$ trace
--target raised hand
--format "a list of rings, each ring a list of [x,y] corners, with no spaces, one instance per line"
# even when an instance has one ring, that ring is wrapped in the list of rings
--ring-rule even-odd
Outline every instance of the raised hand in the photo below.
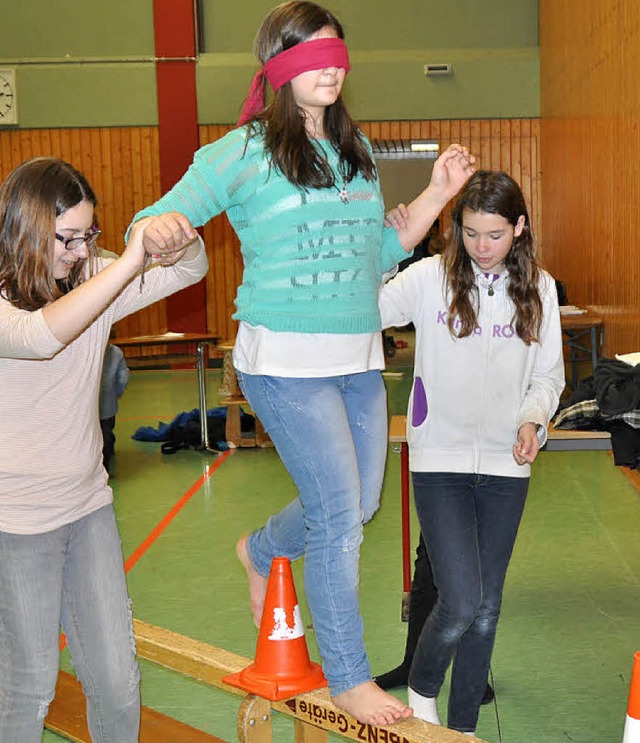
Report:
[[[440,193],[445,203],[455,196],[475,170],[475,164],[476,158],[469,152],[468,148],[458,144],[451,144],[438,158],[434,164],[430,183],[431,187]]]

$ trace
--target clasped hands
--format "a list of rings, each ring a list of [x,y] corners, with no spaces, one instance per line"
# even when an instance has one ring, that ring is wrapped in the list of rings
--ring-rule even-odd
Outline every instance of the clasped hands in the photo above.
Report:
[[[188,247],[199,235],[185,215],[178,212],[169,212],[160,215],[143,218],[134,224],[129,242],[131,243],[133,237],[141,238],[141,244],[145,254],[144,257],[146,263],[150,258],[156,263],[163,266],[171,266],[181,259]]]

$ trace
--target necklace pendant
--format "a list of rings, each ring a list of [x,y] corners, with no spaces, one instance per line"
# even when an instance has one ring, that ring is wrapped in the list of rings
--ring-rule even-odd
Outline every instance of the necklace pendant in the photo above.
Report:
[[[349,200],[349,194],[345,186],[339,191],[339,195],[342,202],[346,204]]]
[[[488,289],[488,296],[492,297],[493,295],[494,297],[494,290],[492,285],[490,285]]]

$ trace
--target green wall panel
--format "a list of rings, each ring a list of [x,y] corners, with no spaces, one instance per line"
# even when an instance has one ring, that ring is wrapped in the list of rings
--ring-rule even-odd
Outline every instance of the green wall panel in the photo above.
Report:
[[[539,117],[538,0],[329,0],[327,4],[345,24],[353,66],[344,91],[352,114],[359,119]],[[0,28],[0,66],[18,67],[20,127],[37,127],[145,125],[157,123],[152,0],[93,0],[81,7],[70,0],[9,0]],[[202,124],[235,122],[256,65],[250,50],[257,26],[274,1],[270,0],[244,0],[234,3],[223,0],[201,0],[205,49],[197,65],[199,119]],[[436,79],[424,77],[424,63],[452,63],[454,76]]]
[[[537,48],[522,49],[480,50],[456,50],[356,53],[352,54],[352,68],[345,86],[345,97],[353,117],[362,120],[386,120],[468,118],[498,118],[537,117],[540,113],[539,90],[539,61]],[[228,123],[236,120],[257,65],[248,54],[213,54],[203,56],[198,66],[198,82],[199,118],[202,123]],[[427,78],[424,73],[424,63],[444,63],[452,63],[453,75],[449,77]]]
[[[128,64],[106,65],[86,64],[82,65],[49,65],[42,67],[23,67],[18,69],[18,102],[21,128],[61,127],[93,127],[154,125],[158,123],[155,72],[153,64]]]
[[[352,50],[390,50],[424,48],[476,48],[525,47],[538,45],[538,0],[327,0],[322,3],[336,15],[344,27],[347,42]],[[250,50],[258,27],[263,17],[276,3],[269,0],[246,0],[232,4],[226,0],[202,0],[205,52],[242,52]]]
[[[2,12],[0,24],[0,57],[12,59],[62,57],[109,56],[154,55],[153,7],[152,0],[89,0],[80,4],[75,0],[1,0]]]

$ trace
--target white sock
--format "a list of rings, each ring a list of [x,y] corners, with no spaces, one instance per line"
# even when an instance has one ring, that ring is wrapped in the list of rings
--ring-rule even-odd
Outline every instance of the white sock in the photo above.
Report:
[[[436,698],[425,697],[419,694],[408,686],[408,700],[409,706],[413,709],[415,717],[436,725],[441,725],[436,706]]]
[[[471,732],[464,732],[463,735],[470,736],[475,736],[475,731]]]

